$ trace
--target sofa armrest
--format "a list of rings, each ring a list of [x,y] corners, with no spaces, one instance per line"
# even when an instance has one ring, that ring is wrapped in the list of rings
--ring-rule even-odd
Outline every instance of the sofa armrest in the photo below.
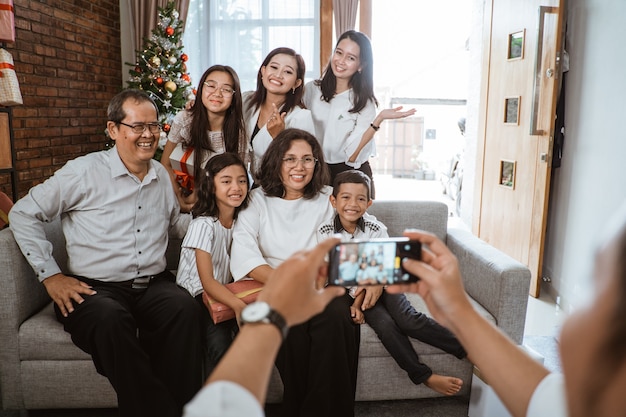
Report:
[[[29,317],[38,311],[50,301],[44,286],[39,282],[32,269],[23,256],[16,242],[15,243],[11,229],[7,228],[0,231],[0,374],[0,391],[2,395],[2,403],[5,408],[24,408],[21,385],[20,366],[18,338],[18,331],[21,324]]]
[[[529,292],[531,275],[530,271],[526,266],[499,250],[480,239],[467,230],[457,227],[448,227],[447,244],[450,249],[459,260],[459,265],[466,291],[471,297],[485,308],[495,317],[497,325],[518,344],[522,343]]]

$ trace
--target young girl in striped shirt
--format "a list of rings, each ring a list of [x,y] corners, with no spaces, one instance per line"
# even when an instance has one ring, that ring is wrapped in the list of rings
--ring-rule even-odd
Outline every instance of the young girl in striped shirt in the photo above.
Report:
[[[249,185],[246,167],[239,157],[233,153],[223,153],[210,159],[205,168],[205,173],[197,183],[198,199],[191,211],[193,218],[181,246],[181,252],[177,278],[177,284],[187,290],[203,307],[203,316],[206,323],[205,358],[205,369],[207,376],[219,361],[230,345],[238,330],[238,322],[245,303],[232,294],[224,285],[233,281],[230,271],[230,253],[233,227],[239,211],[247,206]],[[203,302],[202,295],[203,291],[217,301],[225,304],[235,311],[236,318],[215,324]]]

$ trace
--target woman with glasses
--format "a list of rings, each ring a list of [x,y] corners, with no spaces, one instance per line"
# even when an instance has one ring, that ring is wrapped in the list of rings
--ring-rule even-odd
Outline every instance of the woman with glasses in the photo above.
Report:
[[[361,32],[350,30],[341,35],[321,79],[310,82],[305,86],[304,104],[312,111],[317,137],[323,145],[324,152],[331,174],[330,185],[338,172],[354,169],[362,171],[372,179],[371,188],[371,198],[375,197],[372,172],[368,159],[376,153],[373,138],[384,120],[402,118],[415,114],[415,109],[402,112],[402,107],[382,110],[377,116],[378,102],[374,94],[373,79],[373,57],[371,44],[369,38]]]
[[[257,74],[257,87],[255,91],[249,91],[243,94],[243,103],[244,117],[254,157],[252,172],[256,174],[259,168],[263,156],[273,139],[286,128],[300,128],[314,135],[315,131],[310,111],[305,108],[302,100],[304,89],[305,62],[302,57],[291,48],[281,47],[273,50],[268,54],[261,65]]]
[[[238,221],[234,228],[231,255],[231,271],[235,280],[248,276],[265,283],[270,273],[295,252],[313,248],[316,244],[316,229],[319,224],[333,215],[333,209],[329,200],[331,188],[327,186],[328,174],[320,144],[311,133],[298,129],[284,129],[270,144],[262,160],[258,176],[259,187],[251,192],[249,206],[239,214]],[[276,362],[284,385],[282,408],[285,416],[315,415],[320,416],[353,416],[359,341],[359,328],[353,324],[350,314],[351,299],[348,294],[334,299],[323,312],[303,324],[291,328],[283,344]]]
[[[250,161],[243,117],[239,77],[231,66],[215,65],[207,69],[201,77],[197,91],[197,98],[189,110],[183,110],[175,116],[163,153],[161,161],[170,174],[171,181],[183,212],[189,212],[197,199],[196,195],[193,191],[193,177],[197,177],[207,162],[212,156],[226,152],[237,153],[247,166]],[[180,142],[184,149],[193,148],[193,162],[194,172],[190,173],[174,172],[170,157]]]

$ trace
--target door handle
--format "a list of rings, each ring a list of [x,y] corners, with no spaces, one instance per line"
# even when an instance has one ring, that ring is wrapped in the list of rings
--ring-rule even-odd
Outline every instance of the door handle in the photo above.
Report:
[[[530,135],[543,135],[544,131],[537,128],[539,105],[539,98],[543,73],[541,70],[542,68],[542,55],[544,31],[545,15],[549,13],[558,13],[558,7],[544,6],[540,6],[539,9],[537,36],[537,43],[535,61],[533,97],[530,126]],[[554,72],[550,69],[546,72],[546,76],[551,77]]]

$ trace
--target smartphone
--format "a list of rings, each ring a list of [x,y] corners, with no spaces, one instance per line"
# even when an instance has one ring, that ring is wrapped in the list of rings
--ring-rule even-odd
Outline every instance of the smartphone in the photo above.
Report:
[[[329,256],[328,278],[330,285],[346,286],[369,285],[387,285],[416,282],[419,278],[403,269],[401,260],[405,258],[421,260],[421,242],[403,238],[392,238],[348,241],[340,243],[331,249]]]

